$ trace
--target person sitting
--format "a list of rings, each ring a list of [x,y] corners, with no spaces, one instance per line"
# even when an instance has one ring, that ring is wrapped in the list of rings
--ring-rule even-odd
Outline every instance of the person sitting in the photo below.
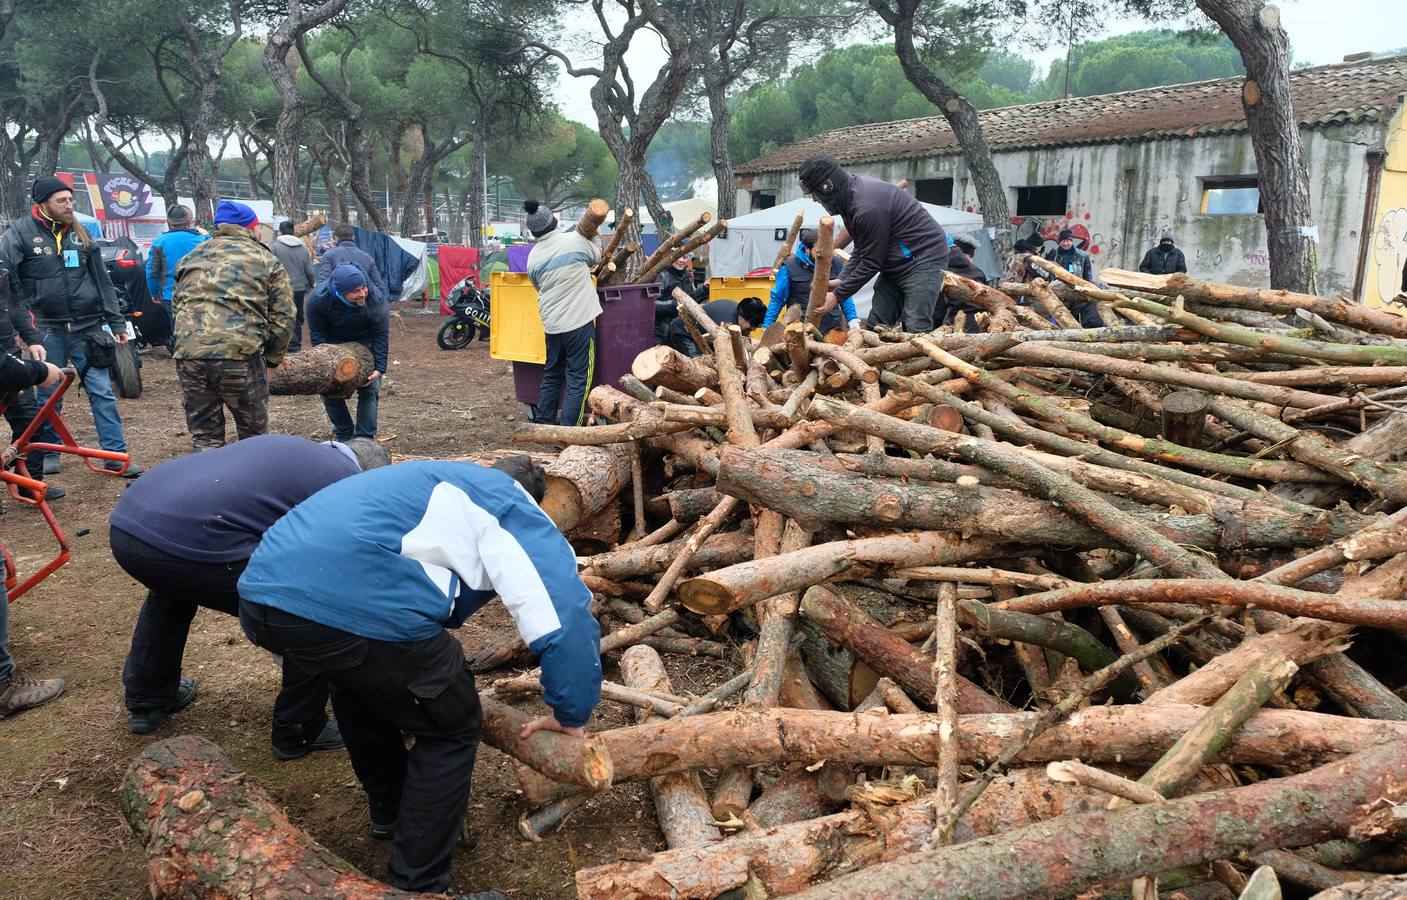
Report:
[[[762,327],[768,327],[780,318],[785,308],[794,305],[801,309],[803,317],[808,313],[811,287],[815,269],[815,263],[812,254],[818,235],[817,229],[803,228],[798,232],[798,245],[795,251],[778,270]],[[822,316],[819,327],[823,333],[838,329],[844,329],[858,317],[853,299],[847,297]],[[837,279],[842,271],[841,260],[832,257],[829,270],[829,279]]]
[[[745,333],[762,326],[766,310],[759,297],[747,297],[740,301],[719,300],[701,304],[703,310],[717,325],[738,324]],[[701,353],[681,318],[677,317],[670,324],[666,344],[674,349],[690,357],[699,357]]]
[[[372,294],[363,272],[354,264],[342,264],[335,269],[330,281],[316,288],[305,304],[312,347],[327,343],[359,343],[370,351],[373,359],[373,370],[357,391],[357,411],[354,423],[345,398],[324,395],[322,399],[336,441],[346,441],[352,438],[374,438],[377,433],[381,379],[387,365],[389,332],[389,306]]]

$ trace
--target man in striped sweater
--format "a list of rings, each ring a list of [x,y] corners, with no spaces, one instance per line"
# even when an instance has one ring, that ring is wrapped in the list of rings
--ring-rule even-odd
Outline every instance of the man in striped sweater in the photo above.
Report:
[[[545,490],[546,473],[527,457],[519,455],[488,468],[465,462],[423,461],[398,464],[336,482],[292,510],[267,532],[239,582],[241,627],[254,643],[281,655],[308,671],[325,673],[352,765],[369,799],[373,837],[393,838],[389,882],[406,891],[444,892],[449,886],[452,852],[462,830],[482,718],[479,700],[460,643],[445,630],[457,627],[496,595],[504,601],[527,647],[541,658],[543,700],[554,712],[526,725],[524,735],[543,728],[579,736],[600,697],[599,626],[587,610],[591,595],[578,576],[573,550],[537,503]],[[416,736],[412,750],[406,751],[402,732]]]

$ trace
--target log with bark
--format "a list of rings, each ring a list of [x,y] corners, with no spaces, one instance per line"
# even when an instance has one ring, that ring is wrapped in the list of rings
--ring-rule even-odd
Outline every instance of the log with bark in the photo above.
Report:
[[[299,352],[288,354],[273,371],[268,390],[274,395],[319,395],[348,398],[368,379],[375,368],[371,352],[360,343],[319,344]]]

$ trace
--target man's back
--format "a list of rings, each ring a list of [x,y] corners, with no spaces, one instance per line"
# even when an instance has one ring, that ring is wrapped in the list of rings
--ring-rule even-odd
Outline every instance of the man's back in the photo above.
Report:
[[[326,251],[317,265],[315,281],[315,287],[319,288],[330,281],[332,273],[339,265],[348,264],[357,266],[366,277],[371,294],[382,301],[389,300],[384,282],[374,259],[351,240],[344,240]]]
[[[279,363],[292,331],[294,309],[289,278],[281,263],[246,229],[236,225],[224,224],[217,226],[211,238],[190,251],[177,266],[177,284],[173,295],[176,349],[174,355],[176,359],[247,359],[262,351],[269,366]]]
[[[288,272],[294,292],[307,292],[313,288],[315,283],[314,270],[311,253],[302,239],[292,235],[279,235],[272,247],[272,251]]]
[[[919,201],[897,186],[866,176],[851,176],[839,211],[855,240],[855,250],[834,293],[840,298],[850,297],[878,272],[894,275],[904,272],[917,263],[937,260],[942,268],[947,266],[948,249],[946,233]]]
[[[603,247],[600,238],[586,239],[574,230],[555,232],[540,237],[530,252],[527,263],[528,274],[539,295],[539,306],[546,334],[558,334],[574,330],[593,320],[601,313],[599,298],[590,277],[590,267],[600,261]]]
[[[146,271],[148,287],[152,296],[169,302],[172,298],[176,279],[176,269],[180,262],[192,249],[207,240],[207,236],[190,229],[173,229],[159,235],[153,243],[148,256]]]
[[[154,467],[128,489],[119,500],[110,517],[110,526],[182,558],[200,561],[223,562],[248,559],[264,533],[288,511],[324,487],[361,471],[350,454],[336,447],[286,435],[260,435],[205,452],[186,455]]]

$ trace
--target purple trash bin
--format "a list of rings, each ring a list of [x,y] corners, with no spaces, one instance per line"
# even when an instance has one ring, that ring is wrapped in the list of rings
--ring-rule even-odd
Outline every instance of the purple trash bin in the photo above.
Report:
[[[654,345],[654,302],[662,290],[659,283],[616,285],[597,289],[603,310],[597,321],[596,365],[592,379],[592,386],[603,384],[616,386],[620,377],[630,372],[633,361],[639,353]],[[544,366],[514,361],[513,366],[515,398],[521,403],[532,407],[537,402]]]

